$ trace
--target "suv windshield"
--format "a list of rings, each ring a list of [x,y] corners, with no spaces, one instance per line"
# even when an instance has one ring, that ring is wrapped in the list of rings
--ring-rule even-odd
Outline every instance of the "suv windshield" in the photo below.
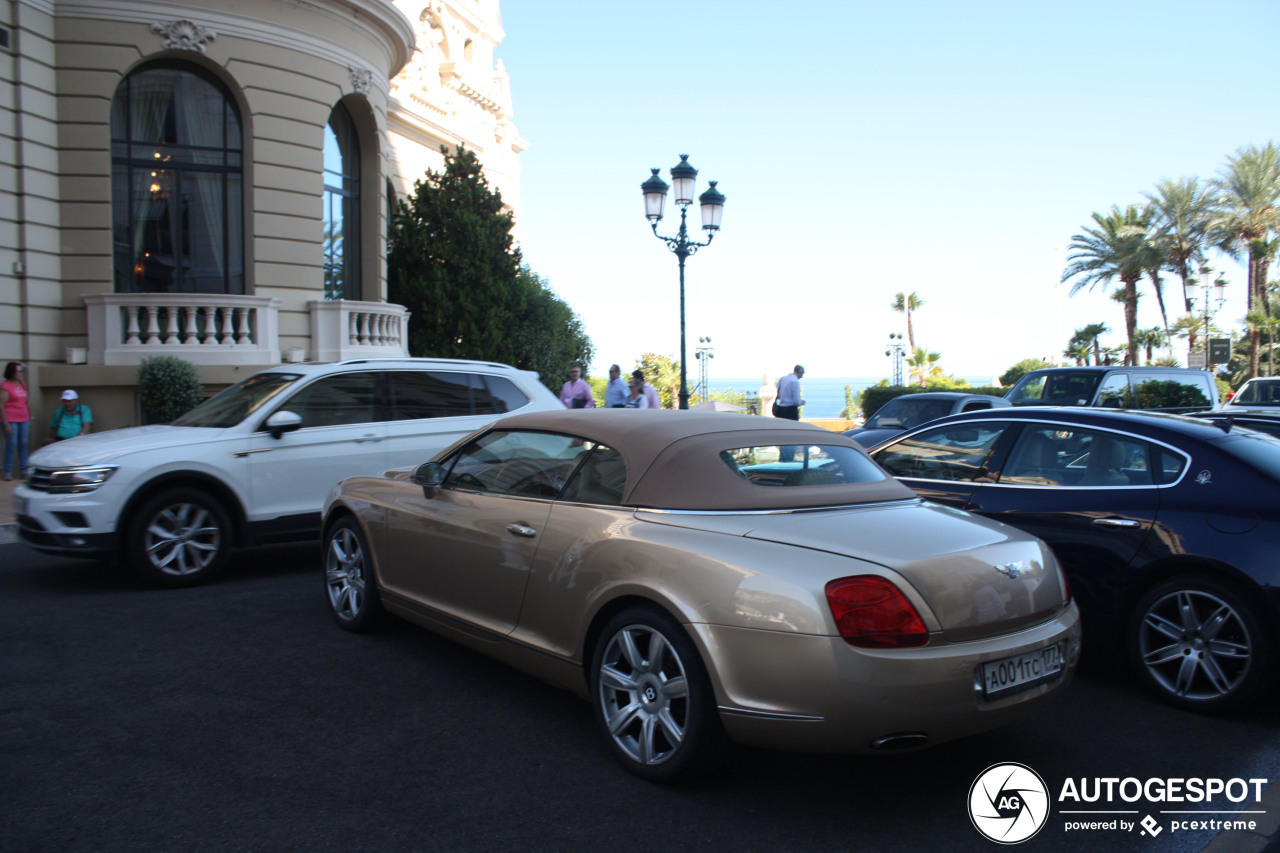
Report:
[[[1030,373],[1021,379],[1006,398],[1014,405],[1088,405],[1093,398],[1103,374],[1095,371],[1082,372],[1065,369]]]
[[[290,373],[262,373],[248,378],[216,395],[173,421],[174,426],[225,428],[234,427],[302,378],[302,374]]]

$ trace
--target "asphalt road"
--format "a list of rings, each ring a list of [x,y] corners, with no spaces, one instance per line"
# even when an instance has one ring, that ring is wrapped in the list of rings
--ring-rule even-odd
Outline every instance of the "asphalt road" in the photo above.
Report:
[[[972,825],[967,808],[970,785],[987,766],[1016,761],[1035,769],[1054,792],[1069,778],[1128,777],[1280,778],[1280,725],[1272,707],[1214,720],[1165,708],[1131,687],[1124,672],[1092,659],[1060,701],[1015,726],[920,753],[881,757],[800,756],[747,750],[720,776],[666,788],[636,780],[616,766],[594,730],[587,703],[405,623],[374,636],[353,636],[332,625],[324,605],[318,558],[311,548],[280,547],[242,553],[217,583],[190,590],[154,591],[93,564],[42,557],[21,544],[5,544],[0,556],[0,851],[595,851],[996,850]],[[1116,831],[1066,832],[1066,816],[1054,813],[1025,850],[1179,851],[1260,849],[1266,837],[1164,829],[1155,837]],[[1131,820],[1160,809],[1141,802]]]

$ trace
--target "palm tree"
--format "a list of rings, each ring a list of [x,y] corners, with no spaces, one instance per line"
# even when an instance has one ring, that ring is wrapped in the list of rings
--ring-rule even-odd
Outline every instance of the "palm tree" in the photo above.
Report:
[[[1209,223],[1209,234],[1219,247],[1235,258],[1247,253],[1247,311],[1259,310],[1270,317],[1266,284],[1269,265],[1278,250],[1277,233],[1280,229],[1280,154],[1273,142],[1261,148],[1254,146],[1238,149],[1235,155],[1229,156],[1227,166],[1211,184],[1213,191],[1218,194],[1220,207]],[[1250,324],[1249,377],[1258,376],[1261,345],[1261,326]]]
[[[929,352],[922,348],[913,348],[913,353],[906,361],[909,371],[909,379],[918,380],[918,385],[925,386],[928,379],[942,375],[942,369],[938,363],[941,357],[940,353],[934,352]]]
[[[1153,361],[1153,350],[1165,344],[1168,339],[1165,331],[1158,327],[1138,330],[1137,337],[1140,348],[1145,350],[1147,365],[1151,365]]]
[[[1069,249],[1068,264],[1062,275],[1062,282],[1078,278],[1069,291],[1073,296],[1081,290],[1119,278],[1124,288],[1124,307],[1129,363],[1137,363],[1137,283],[1150,266],[1151,243],[1147,238],[1147,224],[1150,219],[1149,209],[1130,205],[1122,211],[1117,205],[1106,216],[1095,212],[1092,216],[1095,226],[1073,236]]]
[[[915,292],[908,294],[900,292],[895,295],[894,301],[891,305],[892,310],[905,314],[909,348],[914,352],[916,348],[911,317],[911,312],[917,310],[923,306],[923,302]]]
[[[1088,325],[1082,329],[1076,330],[1076,336],[1087,346],[1092,348],[1094,355],[1094,364],[1102,365],[1100,337],[1110,331],[1105,323],[1097,323]]]
[[[1187,283],[1197,258],[1203,259],[1207,238],[1207,229],[1213,210],[1213,198],[1209,188],[1201,185],[1198,176],[1175,181],[1163,180],[1156,185],[1156,195],[1146,194],[1154,213],[1153,227],[1155,240],[1162,246],[1166,254],[1164,266],[1179,276],[1185,295]],[[1184,310],[1191,311],[1189,300]]]
[[[1092,350],[1089,343],[1080,339],[1077,335],[1072,338],[1069,343],[1067,348],[1062,353],[1064,357],[1074,360],[1077,366],[1086,366],[1090,364],[1090,359],[1092,354]]]

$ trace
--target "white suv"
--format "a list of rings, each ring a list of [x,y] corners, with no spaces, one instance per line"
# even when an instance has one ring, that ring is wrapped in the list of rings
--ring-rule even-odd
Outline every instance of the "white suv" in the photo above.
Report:
[[[232,547],[318,537],[322,504],[330,487],[346,477],[421,463],[457,440],[509,413],[561,409],[560,401],[532,373],[499,364],[431,359],[367,359],[335,363],[287,365],[257,373],[211,398],[171,424],[135,427],[86,435],[46,446],[30,456],[31,473],[15,493],[20,538],[45,553],[110,559],[119,556],[144,577],[163,586],[191,585],[209,578],[222,567]]]

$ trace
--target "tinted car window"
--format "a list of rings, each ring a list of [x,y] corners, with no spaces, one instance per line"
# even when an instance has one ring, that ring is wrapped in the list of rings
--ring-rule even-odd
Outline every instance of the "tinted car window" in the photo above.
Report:
[[[907,395],[890,401],[867,423],[867,428],[884,428],[896,426],[909,429],[950,414],[953,403],[949,400],[912,399]]]
[[[999,482],[1003,484],[1081,487],[1090,488],[1117,486],[1153,485],[1158,478],[1152,476],[1151,447],[1146,441],[1111,432],[1055,425],[1028,426],[1019,436],[1000,475]]]
[[[426,371],[394,371],[391,375],[393,380],[394,420],[403,420],[472,415],[475,411],[472,402],[472,374]]]
[[[515,496],[552,498],[558,495],[584,455],[595,446],[591,443],[566,435],[513,431],[497,431],[484,434],[466,446],[454,457],[444,484],[446,488],[491,492]]]
[[[505,414],[516,410],[528,404],[530,400],[514,383],[503,377],[485,375],[481,377],[484,387],[476,389],[476,407],[477,413]]]
[[[876,461],[893,476],[958,481],[967,481],[977,479],[992,448],[1009,424],[1004,422],[953,424],[922,432],[906,440],[898,442],[879,452],[875,457]]]
[[[1107,376],[1099,388],[1097,402],[1098,406],[1110,408],[1132,408],[1132,397],[1127,374],[1120,373]]]
[[[302,419],[302,428],[319,427],[373,422],[379,420],[378,409],[378,397],[379,373],[371,371],[336,374],[322,378],[301,389],[284,403],[282,408],[297,413]]]
[[[1069,369],[1051,370],[1030,374],[1015,387],[1007,399],[1013,404],[1062,405],[1087,405],[1093,398],[1102,376],[1099,372],[1080,372]]]
[[[1169,409],[1199,407],[1205,408],[1211,405],[1204,380],[1138,373],[1133,376],[1134,394],[1133,408],[1144,409]]]

